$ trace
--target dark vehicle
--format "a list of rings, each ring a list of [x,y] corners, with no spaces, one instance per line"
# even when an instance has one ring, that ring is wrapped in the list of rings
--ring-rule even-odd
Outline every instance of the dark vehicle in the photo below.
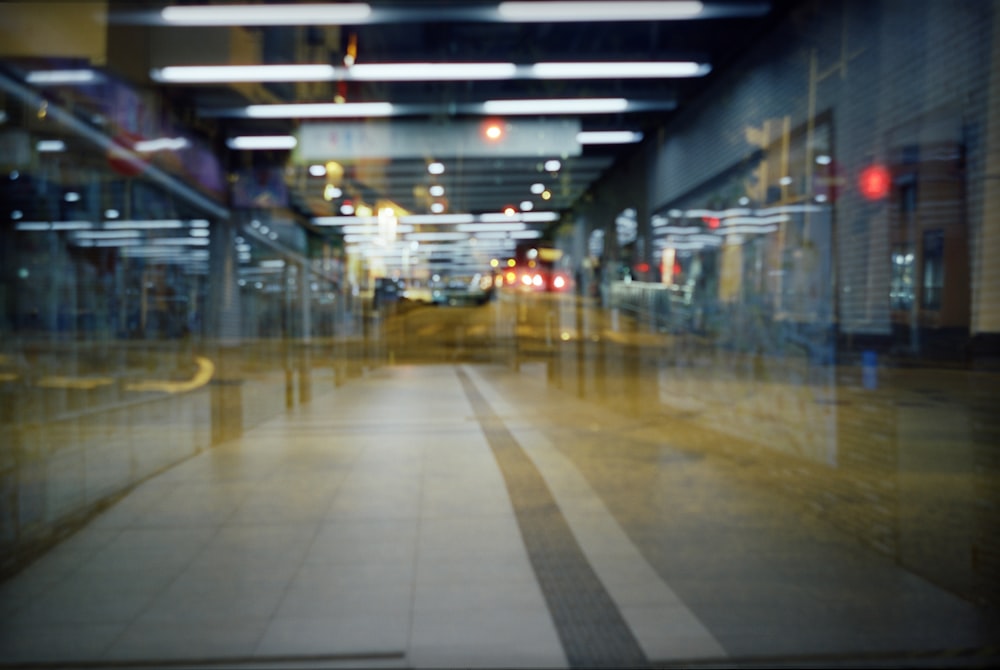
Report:
[[[438,283],[431,288],[431,299],[434,304],[451,306],[466,305],[482,305],[489,301],[492,293],[492,282],[489,276],[478,274],[470,278],[452,278]]]

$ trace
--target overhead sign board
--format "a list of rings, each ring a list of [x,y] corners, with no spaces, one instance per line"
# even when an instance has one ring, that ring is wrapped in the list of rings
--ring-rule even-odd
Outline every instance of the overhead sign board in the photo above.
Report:
[[[580,120],[558,119],[527,120],[523,119],[490,120],[489,125],[480,120],[454,120],[443,122],[399,121],[361,121],[305,122],[300,126],[293,160],[300,163],[331,160],[345,161],[382,158],[397,159],[432,157],[543,157],[580,155],[582,149],[576,137],[580,129]],[[503,130],[499,135],[487,130],[497,125]]]

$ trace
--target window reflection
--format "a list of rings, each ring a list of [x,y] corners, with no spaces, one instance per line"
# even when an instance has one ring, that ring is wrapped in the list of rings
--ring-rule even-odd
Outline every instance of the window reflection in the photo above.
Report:
[[[392,564],[384,579],[406,596],[383,618],[414,634],[419,599],[463,604],[434,625],[478,622],[510,602],[549,578],[531,613],[555,630],[559,599],[583,581],[549,575],[513,549],[580,559],[597,594],[623,623],[651,664],[755,659],[916,659],[995,647],[1000,565],[996,528],[1000,305],[994,259],[1000,249],[998,18],[998,3],[845,2],[775,2],[773,17],[711,17],[684,23],[499,23],[477,2],[456,17],[440,2],[408,24],[403,3],[374,3],[372,24],[188,28],[160,25],[127,2],[63,3],[44,16],[33,3],[0,3],[0,613],[0,659],[28,647],[14,662],[101,664],[69,642],[70,659],[47,656],[87,608],[113,600],[100,649],[121,652],[126,628],[176,594],[146,576],[172,584],[202,553],[216,560],[199,615],[224,598],[242,642],[211,662],[251,658],[265,639],[296,639],[303,629],[282,619],[286,595],[310,596],[322,652],[352,636],[329,635],[328,606],[350,601],[339,590],[345,546],[361,554],[359,565]],[[700,43],[720,60],[691,79],[365,81],[351,66],[450,61],[555,64],[572,56],[589,67]],[[181,84],[161,75],[174,60],[190,64],[194,46],[226,65],[319,64],[319,80]],[[496,120],[487,101],[521,102],[611,100],[614,113]],[[257,106],[302,102],[406,114],[406,118],[254,119]],[[123,540],[135,532],[139,565],[59,553]],[[119,621],[128,588],[76,597],[131,572],[148,597]],[[517,574],[486,595],[477,568],[498,557]],[[418,666],[428,647],[450,653],[462,644],[436,640],[389,655]],[[599,665],[561,629],[553,657]],[[311,539],[294,555],[295,542],[248,551],[262,535]],[[452,533],[459,525],[491,549],[478,555]],[[591,133],[629,138],[627,147],[579,142]],[[168,654],[192,653],[167,625]],[[669,592],[671,606],[654,610],[645,599]],[[474,534],[500,518],[507,534]],[[239,603],[259,606],[245,630]],[[704,3],[711,14],[751,5]],[[684,647],[690,629],[712,644]],[[310,657],[307,644],[274,657]],[[136,491],[145,507],[120,512]],[[357,600],[379,601],[381,581]],[[430,565],[441,584],[417,582]],[[382,629],[359,625],[383,647]],[[548,535],[543,520],[572,531]]]

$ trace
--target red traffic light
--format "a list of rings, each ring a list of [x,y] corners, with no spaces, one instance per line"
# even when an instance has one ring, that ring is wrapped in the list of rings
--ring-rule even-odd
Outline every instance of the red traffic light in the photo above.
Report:
[[[858,182],[860,191],[863,196],[870,200],[878,200],[884,198],[888,195],[891,184],[891,176],[888,169],[884,166],[879,164],[874,164],[867,167],[860,173]]]

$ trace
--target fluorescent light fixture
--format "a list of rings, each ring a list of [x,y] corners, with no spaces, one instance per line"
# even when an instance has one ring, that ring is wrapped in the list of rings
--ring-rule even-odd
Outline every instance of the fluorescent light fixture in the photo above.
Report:
[[[687,218],[727,218],[737,216],[749,216],[753,214],[750,209],[742,208],[732,208],[726,210],[692,209],[684,211],[682,215]]]
[[[552,212],[550,211],[546,212],[526,212],[519,215],[521,219],[527,222],[550,222],[558,220],[561,215],[557,212]]]
[[[522,231],[516,231],[509,234],[512,239],[536,239],[542,237],[542,232],[537,230],[526,230]]]
[[[691,61],[596,61],[592,62],[550,62],[521,65],[505,62],[457,63],[364,63],[341,67],[325,64],[189,65],[178,65],[152,69],[149,76],[155,81],[168,84],[197,84],[253,82],[318,82],[342,80],[365,81],[478,81],[524,79],[575,79],[670,78],[704,76],[711,71],[710,65]]]
[[[104,228],[108,230],[133,229],[172,229],[184,227],[183,221],[175,219],[168,220],[127,220],[105,221]]]
[[[832,163],[832,158],[828,155],[822,154],[815,157],[815,162],[820,165],[828,165]]]
[[[411,233],[406,236],[407,240],[414,240],[422,242],[447,241],[459,241],[466,240],[470,237],[467,233],[453,232],[423,232],[419,233]]]
[[[36,150],[40,153],[56,153],[65,151],[66,147],[65,142],[61,140],[41,140],[36,143]]]
[[[408,224],[417,225],[456,224],[471,223],[475,221],[475,217],[470,214],[438,214],[436,215],[407,215],[400,218],[400,222]]]
[[[343,216],[330,216],[328,217],[314,217],[312,221],[314,225],[323,226],[332,226],[356,224],[377,224],[378,220],[377,217]]]
[[[322,103],[276,104],[250,105],[246,107],[246,115],[253,118],[348,118],[377,117],[392,116],[394,108],[392,104],[387,102],[370,102],[368,103]]]
[[[541,194],[545,189],[544,184],[540,183],[535,183],[531,185],[530,189],[533,194]]]
[[[31,84],[40,85],[77,84],[84,84],[96,81],[98,77],[95,71],[88,69],[77,69],[75,70],[62,70],[34,71],[27,74],[26,81]]]
[[[510,215],[503,213],[485,213],[478,216],[478,221],[484,223],[509,223],[513,221],[521,221],[522,217],[516,214]]]
[[[19,231],[47,231],[51,229],[51,225],[49,222],[33,221],[24,221],[16,223],[15,229]]]
[[[567,99],[528,99],[506,100],[492,100],[484,102],[482,108],[486,114],[511,115],[612,113],[624,112],[628,107],[628,101],[623,98],[569,98]]]
[[[368,64],[356,64],[347,69],[347,75],[350,79],[365,81],[429,81],[494,80],[513,79],[517,73],[517,67],[512,63],[372,63]]]
[[[620,144],[636,143],[641,141],[644,135],[640,132],[624,131],[582,131],[577,133],[577,141],[582,145],[597,145]]]
[[[161,246],[204,246],[209,244],[209,240],[205,238],[181,237],[174,237],[170,238],[155,238],[149,241],[151,244]]]
[[[444,212],[445,208],[444,204],[439,202],[431,203],[430,209],[432,213],[439,214]]]
[[[786,222],[790,220],[789,216],[785,214],[774,214],[767,216],[736,216],[726,219],[723,225],[727,227],[732,226],[766,226]]]
[[[65,193],[64,198],[65,201],[71,203],[80,201],[81,197],[79,193],[74,191],[69,192]]]
[[[337,77],[336,69],[331,65],[321,64],[260,64],[254,65],[169,66],[159,69],[153,69],[150,74],[153,80],[164,83],[179,83],[190,84],[207,83],[325,81],[334,81]]]
[[[699,16],[703,10],[703,3],[698,1],[679,0],[669,1],[634,1],[596,2],[555,1],[549,2],[514,1],[501,2],[497,9],[502,20],[513,22],[569,22],[592,21],[646,21],[690,19]]]
[[[163,20],[170,24],[190,26],[252,26],[301,25],[338,25],[364,23],[369,17],[372,9],[365,3],[345,3],[343,4],[311,4],[243,5],[179,6],[172,6],[164,8],[161,13]]]
[[[741,235],[754,234],[766,234],[773,233],[778,231],[778,226],[774,225],[770,225],[768,226],[739,226],[728,228],[723,232],[728,235],[737,234]]]
[[[376,236],[380,234],[380,229],[377,223],[367,223],[363,224],[351,224],[341,227],[341,232],[348,234],[371,235]],[[409,225],[396,225],[396,232],[401,233],[413,232],[413,226]],[[376,219],[377,222],[377,217],[371,217]]]
[[[430,187],[428,191],[431,196],[436,197],[440,197],[444,195],[445,190],[443,186],[435,184]]]
[[[531,76],[536,79],[580,79],[665,78],[692,77],[706,75],[712,69],[708,65],[690,61],[633,61],[631,62],[559,62],[537,63],[530,66]]]
[[[194,228],[190,230],[189,235],[192,237],[210,237],[210,230],[203,228]]]
[[[107,209],[104,213],[105,219],[117,219],[120,215],[119,211],[115,209]]]
[[[309,166],[308,170],[310,175],[315,177],[319,177],[327,175],[327,170],[325,166],[320,164],[315,164]]]
[[[56,221],[52,223],[52,230],[87,230],[93,228],[93,224],[88,221]]]
[[[193,228],[206,228],[210,225],[208,220],[202,219],[196,219],[190,221],[190,226]]]
[[[138,238],[142,234],[137,230],[91,230],[89,231],[82,231],[76,234],[77,239],[109,239]]]
[[[119,238],[115,239],[106,239],[90,240],[86,246],[101,247],[113,247],[136,246],[144,244],[142,240],[131,238]]]
[[[518,221],[517,222],[497,223],[485,223],[463,224],[457,226],[456,230],[462,232],[470,232],[474,233],[485,232],[503,232],[520,231],[526,229],[526,224]]]
[[[444,173],[446,167],[441,163],[436,161],[428,164],[427,169],[430,174],[435,175],[439,175]]]
[[[699,226],[663,226],[665,227],[657,228],[656,234],[677,235],[691,235],[700,233],[703,229]]]
[[[558,172],[561,168],[561,161],[554,159],[550,159],[552,160],[547,160],[544,164],[544,169],[549,172]]]
[[[151,153],[159,151],[176,151],[184,149],[190,146],[189,140],[181,137],[175,138],[159,138],[151,140],[145,140],[136,142],[134,146],[135,151],[142,153]]]
[[[792,204],[790,205],[780,205],[772,208],[756,210],[755,214],[759,216],[770,216],[774,214],[808,212],[820,212],[825,210],[815,205],[805,204]]]
[[[520,209],[524,212],[528,212],[533,209],[534,205],[531,201],[525,200],[520,203]]]
[[[297,143],[297,139],[293,136],[284,135],[282,136],[239,136],[228,139],[227,144],[231,149],[242,150],[272,150],[293,149]]]

